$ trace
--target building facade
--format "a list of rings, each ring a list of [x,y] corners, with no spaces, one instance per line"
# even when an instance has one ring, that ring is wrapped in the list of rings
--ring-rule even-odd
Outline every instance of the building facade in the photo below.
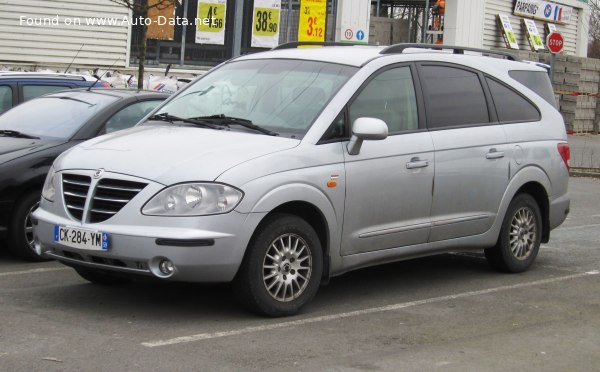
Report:
[[[36,65],[41,66],[65,66],[72,63],[76,66],[125,68],[135,66],[141,25],[136,20],[137,16],[124,7],[107,0],[0,0],[0,66]],[[586,0],[446,0],[442,24],[435,17],[436,0],[369,0],[374,10],[386,6],[396,9],[405,6],[424,9],[428,6],[427,33],[431,33],[430,41],[437,40],[449,45],[459,45],[489,49],[508,48],[498,19],[501,14],[512,27],[516,45],[522,50],[529,50],[529,39],[524,24],[526,20],[536,26],[541,40],[545,40],[548,27],[555,28],[565,39],[564,54],[585,56],[587,52],[589,8]],[[222,42],[218,43],[205,43],[198,36],[200,29],[195,25],[169,24],[158,27],[151,25],[147,44],[147,66],[172,64],[184,68],[196,68],[214,65],[235,55],[267,50],[254,44],[255,6],[262,0],[173,0],[173,7],[152,17],[162,16],[194,19],[207,9],[203,4],[217,4],[227,11],[222,16]],[[302,0],[276,0],[269,3],[278,4],[276,25],[278,43],[297,40],[301,21]],[[346,4],[361,0],[310,0],[323,5],[323,40],[343,40],[342,30],[336,24],[337,13]],[[533,17],[514,11],[518,3],[526,11],[547,6],[565,13],[557,22]],[[383,45],[392,42],[419,42],[421,31],[412,33],[412,37],[378,37],[374,32],[370,38],[365,34],[364,42]],[[389,18],[410,16],[410,12],[388,12]],[[397,19],[398,24],[411,26],[405,19]],[[413,27],[420,27],[424,22],[418,22]],[[371,17],[371,29],[376,18]]]

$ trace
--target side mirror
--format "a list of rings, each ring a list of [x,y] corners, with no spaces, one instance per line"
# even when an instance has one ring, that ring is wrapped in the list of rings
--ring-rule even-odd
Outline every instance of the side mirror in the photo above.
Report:
[[[388,137],[388,128],[386,123],[382,120],[376,118],[362,117],[355,120],[352,127],[352,136],[347,146],[348,153],[351,155],[355,155],[359,154],[362,143],[365,140],[382,140]]]

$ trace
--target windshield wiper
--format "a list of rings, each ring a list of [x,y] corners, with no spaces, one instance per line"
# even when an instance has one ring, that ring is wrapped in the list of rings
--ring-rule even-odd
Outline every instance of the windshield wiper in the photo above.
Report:
[[[193,120],[208,120],[218,125],[226,126],[233,125],[238,125],[250,129],[272,136],[278,136],[279,133],[271,131],[267,129],[254,124],[250,120],[228,116],[221,114],[206,116],[191,118]]]
[[[150,120],[155,120],[164,121],[172,123],[176,121],[193,124],[195,125],[213,129],[218,130],[222,130],[226,128],[199,120],[193,119],[186,119],[182,118],[166,113],[160,113],[152,116],[147,119]]]
[[[40,139],[40,137],[38,137],[22,133],[17,131],[11,130],[0,130],[0,136],[9,137],[19,138],[34,139]]]

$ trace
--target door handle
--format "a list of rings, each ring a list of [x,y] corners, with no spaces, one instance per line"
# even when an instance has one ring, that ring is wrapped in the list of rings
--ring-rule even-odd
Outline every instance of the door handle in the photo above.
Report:
[[[429,164],[428,160],[421,160],[420,158],[416,157],[413,158],[409,161],[411,162],[406,163],[406,168],[409,169],[413,169],[427,167]]]
[[[503,158],[504,156],[504,152],[500,151],[498,151],[494,148],[493,148],[489,150],[489,151],[486,155],[486,159],[496,159]]]

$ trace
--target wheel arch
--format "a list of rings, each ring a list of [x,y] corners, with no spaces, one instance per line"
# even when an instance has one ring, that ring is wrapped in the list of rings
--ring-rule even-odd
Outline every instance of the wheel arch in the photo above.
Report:
[[[522,193],[526,193],[532,196],[536,201],[542,214],[542,243],[548,242],[550,233],[550,224],[549,197],[551,194],[551,181],[547,174],[540,168],[536,166],[529,166],[521,169],[514,175],[510,181],[501,204],[500,212],[497,219],[497,232],[499,233],[502,222],[504,219],[511,201],[518,195]]]

